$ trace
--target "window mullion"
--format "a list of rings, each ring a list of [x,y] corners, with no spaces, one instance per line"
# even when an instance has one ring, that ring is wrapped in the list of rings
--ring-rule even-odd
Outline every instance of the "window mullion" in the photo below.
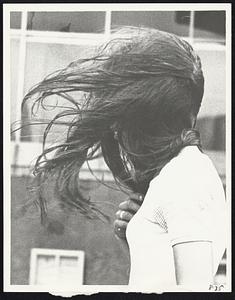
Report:
[[[111,11],[109,10],[106,11],[105,20],[105,34],[107,38],[108,38],[111,33]]]
[[[189,39],[191,43],[192,45],[194,41],[194,31],[195,11],[190,11],[190,16],[189,31]]]
[[[26,50],[26,38],[27,16],[27,11],[23,11],[22,14],[21,24],[20,37],[19,59],[18,78],[17,96],[16,107],[16,121],[21,121],[21,105],[24,94],[24,82],[25,72]],[[21,129],[20,129],[15,132],[15,137],[14,158],[14,164],[17,165],[18,163],[20,149]]]

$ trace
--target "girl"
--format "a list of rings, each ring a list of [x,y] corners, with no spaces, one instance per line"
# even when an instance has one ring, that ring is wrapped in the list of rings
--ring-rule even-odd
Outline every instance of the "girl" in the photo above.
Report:
[[[50,95],[56,95],[66,99],[75,106],[57,115],[46,128],[44,142],[52,125],[66,116],[72,116],[73,120],[68,123],[67,140],[43,151],[35,164],[35,173],[39,187],[39,198],[44,217],[45,208],[42,192],[43,183],[49,176],[55,176],[60,200],[77,208],[89,217],[101,216],[102,212],[89,200],[84,197],[78,187],[79,171],[84,162],[102,154],[118,185],[123,185],[131,191],[142,194],[145,200],[132,219],[132,215],[139,207],[132,207],[132,213],[128,213],[126,204],[121,204],[118,219],[115,223],[116,233],[121,234],[122,227],[127,226],[126,235],[130,251],[131,266],[129,283],[133,288],[156,290],[173,289],[177,286],[202,288],[208,290],[225,249],[225,200],[222,184],[216,171],[210,160],[202,151],[199,134],[195,126],[204,91],[204,79],[200,59],[189,44],[175,35],[152,29],[129,28],[120,31],[121,37],[114,38],[104,46],[92,57],[75,61],[66,68],[51,75],[36,86],[25,96],[24,103],[33,97],[36,104],[43,104]],[[84,92],[83,99],[75,99],[74,92]],[[48,157],[49,152],[55,155]]]

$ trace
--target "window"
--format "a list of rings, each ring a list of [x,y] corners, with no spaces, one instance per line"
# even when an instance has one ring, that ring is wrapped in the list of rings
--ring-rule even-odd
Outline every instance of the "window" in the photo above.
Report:
[[[87,55],[88,51],[92,51],[94,46],[88,44],[87,46],[83,45],[73,45],[50,43],[40,43],[28,42],[26,46],[26,54],[24,82],[24,94],[26,94],[29,89],[40,81],[49,74],[56,70],[67,66],[70,62]],[[58,99],[58,107],[68,106],[68,102],[60,98],[59,99],[50,97],[46,100],[47,110],[41,109],[33,120],[41,122],[46,119],[47,120],[51,119],[55,114],[61,111],[59,108],[53,109]],[[42,142],[43,129],[44,129],[46,125],[39,125],[32,127],[24,127],[21,131],[21,141]],[[57,125],[59,126],[53,126],[52,132],[48,137],[48,141],[51,142],[59,136],[55,133],[61,134],[66,129],[65,126]],[[30,104],[25,107],[23,116],[26,121],[31,113],[31,106]],[[35,58],[38,61],[35,68]],[[76,95],[78,99],[80,95]]]
[[[114,28],[125,25],[126,26],[142,26],[147,27],[154,28],[165,31],[180,35],[181,36],[189,36],[189,23],[177,23],[175,19],[177,12],[171,11],[167,12],[157,11],[116,11],[112,13],[111,18],[111,22],[112,28]],[[188,12],[188,13],[190,17],[190,12]]]
[[[22,16],[21,12],[11,12],[10,15],[10,28],[15,29],[20,29],[21,27],[21,14]]]
[[[51,286],[60,284],[64,287],[69,286],[67,285],[76,287],[83,284],[84,263],[85,253],[82,251],[66,250],[54,249],[32,248],[31,251],[30,269],[29,284],[32,285],[42,285]]]
[[[182,11],[180,12],[176,12],[176,23],[184,25],[189,25],[192,18],[193,18],[193,22],[194,28],[193,33],[193,37],[199,40],[205,39],[207,41],[209,40],[224,43],[225,41],[225,11],[195,11],[193,15],[186,11]]]
[[[28,30],[49,31],[69,32],[92,33],[104,33],[105,17],[105,12],[89,12],[83,11],[85,12],[28,12],[27,27]]]
[[[194,47],[198,51],[205,69],[206,80],[204,101],[200,113],[201,117],[225,115],[225,11],[139,11],[106,11],[49,11],[38,11],[10,12],[11,42],[10,40],[11,76],[11,122],[20,121],[24,125],[30,113],[31,108],[28,104],[21,115],[21,102],[25,93],[34,85],[40,81],[47,75],[56,70],[67,66],[70,62],[87,55],[87,52],[94,50],[94,48],[105,40],[112,30],[124,25],[131,26],[147,26],[174,33],[190,40]],[[21,174],[21,170],[26,170],[34,158],[40,153],[44,125],[37,126],[23,126],[21,130],[12,135],[14,174]],[[34,120],[38,122],[51,118],[59,109],[50,110],[57,99],[52,98],[47,100],[48,111],[41,111]],[[50,143],[58,138],[63,136],[65,129],[64,125],[53,126],[53,130],[47,139]],[[98,173],[106,173],[104,178],[113,179],[104,163],[101,159],[99,162],[92,162]],[[85,166],[80,174],[86,178],[93,178]],[[26,28],[21,28],[21,22]],[[63,106],[63,100],[58,105]],[[30,149],[30,155],[25,149]],[[219,80],[220,85],[216,84]],[[77,94],[78,98],[82,95]]]

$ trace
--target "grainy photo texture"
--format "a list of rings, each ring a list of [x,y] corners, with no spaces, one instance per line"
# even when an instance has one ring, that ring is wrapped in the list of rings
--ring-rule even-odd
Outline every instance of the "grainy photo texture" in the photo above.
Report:
[[[77,293],[90,293],[104,291],[146,292],[189,291],[230,292],[230,173],[229,169],[230,139],[227,133],[230,125],[230,86],[230,5],[196,5],[181,3],[172,5],[148,4],[89,4],[20,4],[4,5],[5,76],[4,115],[6,128],[5,153],[5,193],[4,197],[5,247],[5,291],[48,291],[56,294],[64,292]]]

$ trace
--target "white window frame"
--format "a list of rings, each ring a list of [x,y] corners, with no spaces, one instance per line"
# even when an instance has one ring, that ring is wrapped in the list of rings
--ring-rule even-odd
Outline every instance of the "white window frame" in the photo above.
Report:
[[[85,252],[80,250],[68,250],[56,249],[36,248],[32,248],[31,251],[30,262],[29,283],[31,285],[38,285],[36,284],[37,276],[37,259],[39,255],[46,256],[54,256],[55,258],[55,266],[57,269],[57,274],[59,271],[59,267],[60,257],[75,257],[78,259],[77,272],[77,281],[76,285],[79,286],[79,285],[83,285],[84,277]],[[50,286],[51,284],[49,281],[48,285]]]

